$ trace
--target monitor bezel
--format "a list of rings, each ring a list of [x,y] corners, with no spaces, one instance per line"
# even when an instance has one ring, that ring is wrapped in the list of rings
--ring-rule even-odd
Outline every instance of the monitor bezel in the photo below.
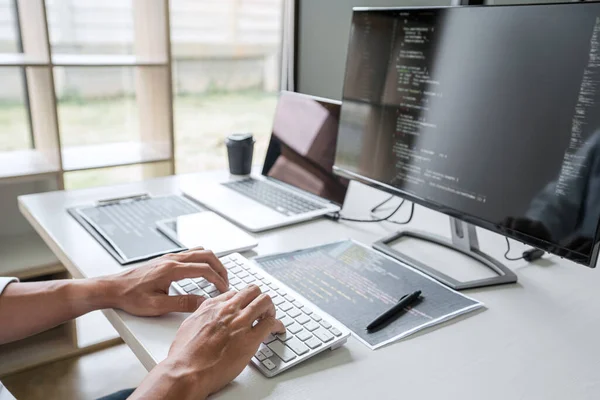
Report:
[[[589,255],[573,251],[558,244],[547,241],[478,217],[464,213],[453,208],[445,206],[359,174],[339,166],[334,161],[333,172],[344,178],[356,181],[399,197],[448,216],[501,235],[576,263],[591,268],[595,268],[600,250],[600,220],[598,221],[592,249]],[[353,7],[351,26],[357,13],[368,12],[377,12],[410,10],[411,11],[459,8],[464,6],[409,6],[405,7]],[[483,5],[468,6],[469,8],[478,7],[512,7],[535,6],[574,5],[576,4],[589,5],[596,3],[597,8],[599,2],[563,2],[561,3],[539,3],[519,4]],[[342,92],[342,110],[343,108],[343,95],[345,91],[346,72],[344,78],[344,86]],[[572,254],[581,256],[573,259]],[[349,52],[347,53],[346,66],[348,62]],[[339,129],[338,131],[338,146],[339,144]],[[340,115],[340,128],[341,126],[341,113]]]

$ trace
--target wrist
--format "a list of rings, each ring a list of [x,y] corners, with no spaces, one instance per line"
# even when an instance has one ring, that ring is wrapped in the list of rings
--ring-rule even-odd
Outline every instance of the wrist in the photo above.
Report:
[[[69,299],[72,304],[84,307],[86,312],[116,307],[116,298],[119,298],[114,293],[109,282],[101,278],[95,278],[91,279],[83,279],[73,280],[72,282]]]
[[[194,364],[185,362],[174,357],[170,356],[154,368],[137,390],[134,399],[141,398],[171,399],[184,400],[203,400],[207,398],[210,393],[207,386],[204,372],[192,366]]]

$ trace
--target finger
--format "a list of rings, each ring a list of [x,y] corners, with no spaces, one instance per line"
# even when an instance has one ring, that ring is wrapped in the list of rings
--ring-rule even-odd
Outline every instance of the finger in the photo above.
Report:
[[[213,298],[213,301],[218,302],[224,302],[229,300],[234,297],[237,293],[237,292],[233,290],[230,290],[226,292],[221,294],[220,295]]]
[[[227,271],[221,262],[212,251],[202,250],[193,250],[178,254],[177,260],[184,263],[204,263],[209,264],[228,284],[228,276]]]
[[[276,313],[275,311],[275,307],[269,295],[265,294],[261,294],[257,297],[241,311],[240,318],[246,323],[250,325],[257,320],[271,317],[275,317]]]
[[[258,322],[252,329],[252,334],[253,338],[256,342],[260,342],[264,341],[266,337],[270,334],[276,334],[285,333],[286,329],[282,322],[278,320],[273,317],[270,317],[259,320]]]
[[[259,287],[255,285],[249,285],[236,294],[230,301],[235,302],[239,309],[243,309],[261,294],[261,291]]]
[[[178,281],[187,278],[194,278],[203,277],[215,285],[220,292],[226,292],[229,287],[228,282],[224,281],[222,277],[208,264],[184,263],[176,263],[175,267],[170,269],[171,275],[168,277],[173,281]]]
[[[155,297],[154,303],[155,311],[159,313],[159,315],[166,314],[172,312],[195,312],[206,299],[206,297],[194,295],[185,295],[171,296],[165,295]]]

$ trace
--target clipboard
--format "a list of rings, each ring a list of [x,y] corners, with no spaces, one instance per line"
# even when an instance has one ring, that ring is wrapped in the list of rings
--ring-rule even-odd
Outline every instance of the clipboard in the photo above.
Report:
[[[187,249],[173,241],[158,230],[156,222],[162,220],[200,212],[205,209],[181,195],[175,195],[154,197],[147,194],[137,195],[101,200],[94,203],[70,208],[66,211],[89,233],[122,265],[126,265],[151,259],[169,253],[179,252]]]

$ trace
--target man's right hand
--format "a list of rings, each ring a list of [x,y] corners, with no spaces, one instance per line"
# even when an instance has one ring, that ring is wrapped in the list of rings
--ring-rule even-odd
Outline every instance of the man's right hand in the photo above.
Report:
[[[220,390],[239,375],[257,351],[262,341],[270,334],[286,332],[282,322],[275,318],[275,308],[271,298],[254,285],[250,285],[239,292],[230,291],[205,301],[181,326],[171,347],[167,359],[156,368],[137,390],[132,398],[189,398],[201,399]]]

